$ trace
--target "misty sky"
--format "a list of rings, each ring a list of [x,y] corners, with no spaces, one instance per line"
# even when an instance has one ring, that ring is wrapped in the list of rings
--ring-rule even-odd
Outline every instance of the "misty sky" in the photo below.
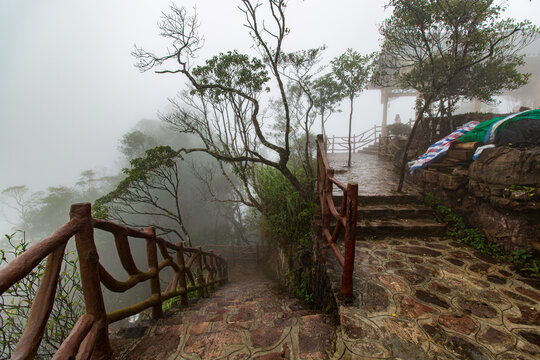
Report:
[[[135,43],[149,50],[162,51],[166,45],[158,36],[157,22],[161,12],[168,9],[170,1],[156,0],[35,1],[19,0],[0,0],[0,163],[1,167],[0,190],[9,186],[25,184],[36,190],[55,185],[73,185],[82,170],[107,168],[114,173],[119,155],[117,148],[120,137],[141,119],[157,119],[157,112],[166,112],[168,108],[167,98],[174,97],[186,82],[181,75],[141,74],[133,65],[135,61],[130,54]],[[377,27],[390,12],[384,10],[384,1],[334,0],[290,1],[287,18],[292,33],[285,44],[287,52],[327,44],[326,62],[350,47],[365,54],[377,50],[379,43]],[[237,1],[205,0],[196,3],[202,24],[201,31],[205,37],[205,46],[200,55],[200,64],[205,59],[220,52],[235,49],[244,52],[250,52],[251,40],[242,25],[243,17],[236,7]],[[357,103],[354,130],[359,131],[380,122],[382,109],[378,92],[369,90]],[[507,14],[518,19],[527,18],[540,24],[540,0],[512,0]],[[392,103],[389,112],[389,122],[398,112],[404,121],[413,115],[412,102],[401,101]],[[329,134],[345,135],[346,114],[342,114],[329,121]],[[177,4],[192,7],[196,1],[177,1]]]

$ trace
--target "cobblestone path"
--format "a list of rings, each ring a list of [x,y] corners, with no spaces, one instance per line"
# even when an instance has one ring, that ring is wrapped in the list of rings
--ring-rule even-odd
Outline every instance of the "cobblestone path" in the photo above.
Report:
[[[412,239],[387,239],[373,241],[358,241],[357,246],[355,268],[355,301],[351,304],[341,303],[339,309],[344,345],[338,358],[382,359],[540,359],[540,280],[521,277],[509,269],[509,265],[498,264],[493,259],[466,246],[444,238]],[[331,271],[336,294],[339,290],[341,269],[335,261]]]
[[[217,290],[210,298],[204,299],[185,309],[169,311],[165,319],[125,329],[112,341],[117,353],[116,359],[150,359],[154,360],[177,359],[327,359],[333,354],[336,330],[331,317],[307,309],[301,302],[278,290],[277,285],[254,268],[235,267],[229,271],[230,282]]]

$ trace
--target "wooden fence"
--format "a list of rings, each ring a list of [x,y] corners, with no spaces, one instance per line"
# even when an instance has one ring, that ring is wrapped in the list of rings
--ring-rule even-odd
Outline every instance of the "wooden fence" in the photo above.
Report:
[[[317,185],[322,215],[322,236],[324,245],[331,247],[339,262],[343,266],[342,281],[342,293],[344,297],[353,297],[353,278],[356,236],[358,189],[358,184],[354,183],[345,184],[338,180],[334,176],[334,171],[329,165],[326,154],[325,143],[322,135],[317,135]],[[334,202],[333,193],[333,187],[335,184],[343,193],[342,199],[339,212]],[[337,241],[340,235],[344,229],[344,244],[345,252],[343,256],[337,245]],[[333,232],[330,231],[332,221],[332,217],[337,221]]]
[[[53,359],[106,359],[111,357],[112,351],[108,337],[108,325],[151,308],[153,318],[163,318],[162,304],[165,300],[179,296],[182,307],[187,305],[187,293],[197,291],[200,296],[206,296],[217,285],[227,281],[227,263],[224,258],[201,249],[184,247],[182,243],[173,244],[157,236],[153,227],[140,230],[97,219],[91,218],[91,204],[73,204],[70,213],[70,221],[60,227],[48,237],[35,244],[0,270],[0,295],[31,272],[47,256],[46,267],[32,305],[26,327],[12,355],[12,359],[33,359],[39,348],[47,322],[53,307],[64,251],[69,240],[74,236],[79,259],[81,280],[86,310],[86,314],[80,317],[69,335],[57,351]],[[116,280],[100,263],[94,240],[94,228],[100,229],[113,234],[120,262],[129,276],[125,281]],[[151,296],[142,302],[108,313],[105,308],[101,285],[114,292],[124,292],[145,281],[149,282]],[[137,268],[131,252],[128,237],[145,239],[148,269],[145,273]],[[161,290],[159,273],[168,266],[174,270],[174,277],[165,291]],[[158,261],[158,250],[163,260]],[[175,255],[174,260],[169,251]]]
[[[382,127],[380,126],[374,125],[374,127],[367,130],[362,133],[355,135],[351,136],[351,149],[353,153],[371,144],[377,144],[379,138],[381,134]],[[341,137],[334,136],[326,138],[326,147],[327,151],[331,153],[340,152],[348,152],[349,148],[349,142],[348,137]]]

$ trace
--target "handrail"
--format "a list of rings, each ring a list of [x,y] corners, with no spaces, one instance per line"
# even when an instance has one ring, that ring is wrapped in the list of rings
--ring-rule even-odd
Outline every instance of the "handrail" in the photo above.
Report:
[[[351,151],[354,152],[361,149],[366,146],[377,143],[382,132],[382,126],[374,125],[373,127],[359,134],[353,135],[351,137]],[[330,153],[341,152],[345,152],[349,151],[349,138],[346,136],[333,136],[325,139],[326,148]]]
[[[75,356],[79,359],[109,359],[112,353],[108,337],[108,325],[152,307],[152,318],[163,318],[162,305],[164,301],[174,297],[180,297],[181,306],[188,306],[187,295],[193,291],[198,291],[199,296],[204,297],[217,286],[227,281],[227,261],[223,257],[199,248],[187,248],[181,243],[174,244],[156,235],[153,226],[142,230],[128,227],[91,217],[91,204],[72,204],[70,214],[71,219],[46,238],[32,246],[0,270],[0,295],[31,272],[44,258],[48,256],[46,267],[37,292],[32,304],[29,317],[24,331],[12,355],[12,359],[31,359],[35,357],[44,334],[45,328],[53,307],[65,248],[69,240],[74,236],[79,260],[82,289],[85,301],[86,313],[80,317],[68,336],[55,354],[54,359],[71,359]],[[94,229],[99,229],[113,234],[118,255],[122,266],[129,276],[125,281],[116,280],[99,261],[99,255],[94,242]],[[151,293],[150,297],[136,304],[108,313],[105,308],[101,284],[112,291],[123,292],[144,281],[149,281]],[[146,246],[148,271],[140,271],[134,261],[130,247],[128,237],[144,239]],[[171,267],[175,273],[171,282],[163,292],[160,288],[160,272],[167,267]],[[176,260],[169,254],[168,249],[176,252]],[[158,251],[163,259],[158,262]]]
[[[317,188],[319,196],[322,215],[322,237],[324,246],[330,246],[343,269],[342,278],[342,294],[345,298],[353,296],[353,280],[357,216],[358,184],[354,183],[345,184],[341,182],[334,177],[334,170],[330,168],[326,154],[325,142],[322,135],[317,135]],[[343,192],[343,199],[338,213],[338,211],[333,199],[333,185],[335,185]],[[344,228],[344,236],[345,252],[343,255],[337,245],[337,240]],[[332,233],[330,231],[332,218],[336,219],[336,225]]]

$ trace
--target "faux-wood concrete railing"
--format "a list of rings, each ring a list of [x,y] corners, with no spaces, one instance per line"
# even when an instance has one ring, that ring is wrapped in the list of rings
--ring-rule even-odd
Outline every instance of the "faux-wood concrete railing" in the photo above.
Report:
[[[182,306],[187,306],[187,293],[198,290],[199,296],[207,296],[209,291],[216,285],[227,281],[227,263],[223,257],[195,248],[187,248],[181,243],[173,244],[155,235],[154,228],[150,227],[143,230],[126,227],[107,221],[91,218],[91,204],[73,204],[70,211],[70,221],[63,225],[49,236],[31,247],[0,270],[0,295],[31,272],[43,259],[47,257],[46,267],[37,292],[33,301],[26,327],[12,355],[12,359],[33,359],[39,348],[47,322],[52,310],[65,248],[69,240],[74,236],[79,260],[81,281],[86,310],[86,314],[80,317],[69,335],[57,351],[53,359],[101,359],[110,358],[112,351],[108,337],[108,325],[152,307],[152,318],[163,318],[162,301],[179,296]],[[99,257],[94,240],[94,227],[113,234],[116,247],[121,264],[130,277],[124,281],[118,281],[110,275],[99,261]],[[107,313],[105,307],[101,285],[114,292],[124,292],[143,281],[149,281],[151,293],[149,298],[141,302],[122,309]],[[137,268],[130,249],[128,237],[145,239],[148,270],[143,272]],[[165,291],[161,292],[159,274],[165,267],[172,267],[174,274],[173,279]],[[177,255],[175,260],[169,253],[170,249]],[[163,259],[158,263],[158,249]]]
[[[317,135],[317,185],[322,215],[322,236],[324,244],[331,247],[338,260],[343,267],[342,280],[342,295],[345,297],[353,297],[353,280],[356,234],[358,190],[358,184],[354,183],[345,184],[334,177],[334,171],[329,165],[326,154],[326,150],[324,140],[322,135]],[[344,193],[339,212],[333,199],[333,185],[337,186]],[[337,240],[344,229],[344,241],[345,255],[342,254],[337,245]],[[330,232],[332,217],[336,219],[336,225],[332,233]]]

